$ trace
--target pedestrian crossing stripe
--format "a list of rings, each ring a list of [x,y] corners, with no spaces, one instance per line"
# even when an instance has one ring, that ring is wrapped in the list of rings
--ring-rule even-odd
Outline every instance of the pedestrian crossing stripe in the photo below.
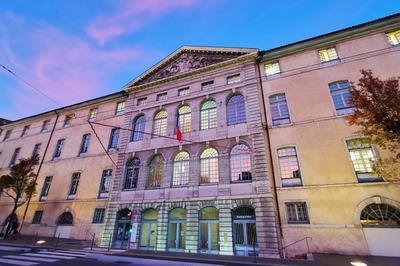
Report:
[[[24,255],[26,255],[38,257],[52,258],[59,259],[75,259],[76,257],[66,256],[54,255],[48,254],[28,253],[24,253]]]
[[[24,256],[24,254],[18,256],[16,255],[11,255],[3,256],[3,258],[15,259],[19,259],[35,261],[42,262],[53,262],[60,261],[57,259],[42,258],[36,257]]]
[[[61,252],[57,252],[43,251],[39,251],[40,254],[52,254],[57,255],[68,256],[79,257],[83,257],[87,255],[85,254],[79,254],[73,253]]]

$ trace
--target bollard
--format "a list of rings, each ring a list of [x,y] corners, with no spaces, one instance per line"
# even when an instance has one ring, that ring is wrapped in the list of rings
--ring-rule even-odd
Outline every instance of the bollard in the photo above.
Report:
[[[57,249],[58,241],[60,237],[60,233],[59,232],[57,239],[56,237],[56,241],[54,249],[55,251]]]
[[[113,234],[110,234],[110,236],[108,246],[108,253],[110,250],[111,243],[112,235]]]
[[[94,232],[92,239],[91,246],[90,250],[94,250],[93,249],[95,238],[95,234]]]

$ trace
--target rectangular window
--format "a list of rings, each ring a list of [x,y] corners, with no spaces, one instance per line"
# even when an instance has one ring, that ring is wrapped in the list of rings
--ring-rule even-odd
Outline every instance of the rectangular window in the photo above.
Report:
[[[335,47],[331,47],[331,48],[322,49],[318,51],[320,59],[320,62],[323,63],[339,59],[337,52]]]
[[[290,120],[288,107],[285,94],[276,94],[278,95],[273,95],[269,97],[270,107],[271,109],[272,125],[275,126],[281,125],[288,124],[291,122]]]
[[[79,155],[81,155],[87,153],[90,140],[90,134],[84,134],[82,138],[81,146],[80,148]]]
[[[107,169],[103,171],[101,180],[99,193],[98,197],[101,198],[107,198],[110,191],[112,176],[112,171],[111,169]]]
[[[349,95],[349,85],[348,81],[339,81],[341,82],[337,82],[329,84],[329,87],[331,95],[336,111],[337,115],[342,115],[351,113],[355,110],[350,100]]]
[[[202,91],[209,90],[213,89],[214,85],[214,81],[208,81],[201,84],[201,89]]]
[[[63,147],[65,140],[66,139],[59,139],[57,142],[53,158],[53,160],[56,159],[60,158]]]
[[[20,152],[20,148],[17,148],[15,149],[10,162],[9,164],[9,168],[10,167],[14,166],[18,157]]]
[[[72,122],[73,116],[73,114],[68,114],[70,115],[66,115],[65,118],[63,127],[65,128],[70,127]]]
[[[309,220],[307,206],[306,202],[287,202],[286,204],[285,202],[287,219],[288,224],[309,224],[310,222]]]
[[[7,130],[4,136],[3,141],[5,141],[10,138],[12,132],[11,128],[10,130]]]
[[[156,99],[156,101],[162,101],[167,100],[167,92],[165,92],[163,93],[157,94]]]
[[[298,160],[296,149],[295,147],[288,147],[286,148],[282,148],[278,150],[278,160],[280,169],[281,181],[283,187],[294,186],[298,186],[302,185],[301,179],[301,175]]]
[[[183,96],[188,95],[190,91],[189,92],[189,87],[184,88],[178,89],[178,96]]]
[[[265,65],[265,70],[266,76],[269,76],[277,74],[281,72],[279,62],[272,62],[274,63],[269,63]]]
[[[119,115],[123,114],[125,107],[125,103],[124,101],[122,102],[118,102],[116,106],[116,110],[115,115]]]
[[[360,138],[358,139],[346,140],[350,158],[352,162],[353,168],[357,176],[359,182],[367,182],[382,181],[382,179],[376,175],[373,171],[373,163],[376,159],[372,146],[368,138]]]
[[[43,211],[35,211],[31,224],[40,224],[41,222],[42,217],[43,213]]]
[[[24,137],[27,133],[30,128],[30,125],[26,125],[26,127],[25,125],[22,131],[21,136],[22,137]]]
[[[105,212],[105,208],[95,208],[93,218],[93,223],[102,223],[104,222]]]
[[[398,31],[391,32],[386,34],[386,35],[388,39],[391,44],[391,45],[395,46],[400,44],[400,30],[396,30]]]
[[[40,196],[39,200],[41,201],[45,201],[47,198],[51,184],[52,180],[53,177],[51,176],[47,176],[44,181]]]
[[[42,125],[41,132],[47,132],[48,131],[49,123],[50,125],[50,120],[45,120]]]
[[[228,76],[227,79],[227,83],[228,85],[231,84],[237,83],[241,81],[241,79],[240,74],[234,74],[236,75]]]
[[[137,100],[137,106],[142,106],[146,104],[147,104],[147,97],[144,97]]]
[[[32,157],[36,156],[34,155],[39,155],[41,146],[41,143],[37,143],[37,145],[36,143],[32,152]]]
[[[73,173],[72,177],[69,191],[67,200],[68,199],[75,199],[75,198],[77,191],[80,179],[80,173]]]
[[[111,130],[111,132],[110,136],[108,149],[116,149],[118,145],[119,135],[119,130],[120,132],[119,128],[115,128]]]
[[[91,110],[90,108],[89,115],[89,121],[94,122],[96,120],[97,114],[97,108],[92,108]]]

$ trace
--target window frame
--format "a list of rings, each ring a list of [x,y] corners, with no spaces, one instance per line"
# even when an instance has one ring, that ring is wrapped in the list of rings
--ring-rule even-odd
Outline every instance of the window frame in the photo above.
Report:
[[[90,122],[94,122],[95,121],[97,117],[97,114],[98,108],[96,107],[92,108],[89,111],[88,119]]]
[[[191,107],[187,104],[183,104],[185,105],[180,105],[177,110],[177,125],[182,133],[190,133],[191,129],[192,111]],[[181,110],[186,108],[186,110],[182,111],[184,113],[181,113]]]
[[[57,160],[60,159],[64,145],[65,145],[65,138],[61,138],[63,139],[58,139],[56,144],[54,153],[53,154],[53,160]],[[57,154],[59,150],[59,154],[57,156]]]
[[[153,118],[153,129],[152,134],[153,132],[152,138],[156,138],[160,137],[167,136],[168,128],[168,113],[165,109],[161,109],[156,112]],[[160,118],[157,118],[157,116],[161,113],[165,113],[166,115]]]
[[[149,161],[147,165],[148,165],[147,175],[146,182],[146,189],[157,189],[161,188],[161,185],[163,180],[165,159],[164,158],[160,153],[158,153],[151,156]],[[160,158],[160,162],[157,163],[159,164],[155,164],[155,167],[152,165],[154,160],[156,160],[157,157]],[[158,174],[160,178],[160,180],[157,180]],[[154,179],[155,176],[155,181],[150,179]],[[151,181],[153,182],[151,184],[150,180]],[[154,172],[157,171],[158,173]],[[156,183],[159,182],[158,184]]]
[[[81,173],[79,172],[74,172],[71,177],[70,185],[69,188],[67,198],[67,200],[71,200],[76,199],[76,197],[78,190],[80,181]]]
[[[120,101],[116,103],[115,115],[119,115],[123,114],[126,106],[126,101]]]
[[[63,128],[67,128],[71,127],[73,118],[74,118],[74,114],[69,114],[65,115],[64,123],[63,124]]]
[[[207,99],[201,102],[200,107],[200,130],[206,130],[216,128],[218,127],[218,120],[217,103],[214,99],[210,98]],[[215,105],[215,107],[205,109],[205,108],[202,107],[208,102],[213,102]],[[207,127],[203,127],[203,119],[206,119],[203,117],[203,113],[207,115],[206,120],[207,118]],[[210,126],[211,122],[213,122],[213,126]],[[215,125],[214,127],[214,123],[215,121]]]
[[[274,62],[269,62],[264,64],[264,72],[266,77],[270,77],[275,76],[282,73],[281,70],[280,66],[280,62],[278,61],[272,61]],[[271,72],[272,73],[268,74],[267,67],[270,66]],[[275,69],[274,71],[276,65],[277,65],[277,73]]]
[[[294,224],[292,225],[301,224],[311,224],[310,220],[309,209],[307,202],[308,201],[302,200],[294,200],[292,201],[286,201],[284,202],[285,210],[285,215],[287,224]],[[295,211],[296,220],[290,219],[289,208],[287,208],[291,205],[294,205]],[[303,205],[302,207],[306,206],[303,208],[305,212],[303,214],[306,219],[304,220],[300,220],[300,216],[298,206],[298,205]]]
[[[329,47],[321,48],[317,50],[317,54],[320,62],[320,64],[325,64],[327,63],[340,61],[340,58],[337,47],[335,46],[331,46]],[[329,51],[330,49],[334,49],[336,56],[336,58],[331,59],[329,55]],[[324,52],[322,51],[326,51],[326,56],[328,56],[328,60],[324,61],[322,60],[321,56],[321,52]]]
[[[98,195],[98,199],[101,199],[108,198],[110,191],[111,191],[112,181],[113,170],[111,169],[104,169],[101,177]],[[108,190],[103,190],[103,186],[104,188],[108,188]],[[108,183],[107,180],[107,179],[109,179]]]
[[[190,87],[185,87],[178,89],[178,91],[177,96],[182,97],[180,96],[185,96],[190,94]]]
[[[400,46],[400,33],[400,29],[398,29],[393,31],[387,32],[385,32],[385,35],[386,39],[390,45],[392,47],[396,47]],[[397,42],[397,44],[394,44],[392,41],[392,37],[389,36],[392,34],[393,34],[393,36]],[[399,36],[397,36],[398,34]]]
[[[328,83],[328,88],[330,96],[331,101],[334,109],[337,116],[348,115],[353,113],[355,109],[354,105],[351,105],[347,106],[347,104],[344,100],[344,98],[343,93],[338,93],[338,92],[346,90],[346,89],[342,88],[337,88],[333,90],[330,86],[336,85],[340,83],[347,83],[347,92],[349,93],[350,91],[350,82],[347,80],[339,80],[332,82]],[[340,95],[341,102],[346,104],[346,107],[338,108],[336,107],[336,103],[333,97],[335,95]]]
[[[253,168],[252,161],[251,150],[248,144],[243,142],[238,142],[233,145],[230,150],[229,155],[229,161],[230,179],[231,183],[241,183],[252,182],[253,176]],[[236,158],[235,157],[239,158],[240,156],[240,171],[236,171],[238,169],[235,169],[235,173],[236,172],[241,172],[240,176],[242,177],[234,180],[233,177],[234,176],[233,171],[234,173],[233,168],[235,164],[232,162],[232,158]],[[249,164],[249,170],[247,171],[242,171],[243,169],[243,160],[242,156],[247,156],[248,154]],[[235,147],[239,147],[240,146],[245,146],[248,150],[247,152],[239,153],[232,154],[232,153],[235,149]],[[243,177],[241,174],[244,172],[249,172],[250,179],[243,179]]]
[[[87,134],[82,135],[81,145],[80,146],[78,156],[80,156],[84,155],[88,153],[88,147],[89,149],[91,134],[89,133],[85,133]]]
[[[48,128],[49,125],[51,120],[49,118],[48,120],[44,120],[41,127],[41,131],[40,131],[41,133],[46,132],[48,132],[49,129]]]
[[[21,147],[16,147],[18,148],[15,148],[13,153],[9,164],[9,168],[10,168],[15,165],[19,156],[21,151]]]
[[[230,85],[240,83],[242,81],[241,76],[241,74],[239,73],[235,73],[237,74],[230,75],[226,77],[226,85]]]
[[[162,101],[166,101],[168,98],[168,93],[166,92],[160,92],[162,93],[158,93],[156,96],[156,101],[158,102]]]
[[[172,162],[172,187],[180,187],[189,185],[190,179],[190,160],[191,160],[189,151],[184,150],[179,150],[174,156]],[[187,154],[187,158],[178,160],[177,157],[181,154],[185,154],[183,153]]]
[[[120,128],[116,127],[111,129],[110,134],[108,146],[108,150],[111,151],[117,150],[118,148],[119,140]]]
[[[123,186],[122,190],[129,190],[136,189],[137,187],[140,171],[140,166],[141,160],[137,157],[131,157],[133,158],[129,158],[125,164],[125,169],[124,173]],[[130,179],[129,186],[127,186],[128,175],[129,171],[132,173],[129,178]],[[132,162],[132,165],[128,164]]]
[[[242,93],[238,92],[231,94],[227,97],[226,104],[226,120],[227,126],[233,126],[247,123],[247,105],[245,97]],[[231,101],[235,101],[234,98],[236,97],[241,97],[243,101],[243,110],[239,109],[240,107],[237,101],[236,99],[236,103],[232,103],[230,104]],[[240,115],[243,115],[244,120],[240,120]],[[240,112],[243,112],[243,114],[240,114]],[[232,113],[230,115],[230,112],[234,112]],[[234,115],[234,117],[231,116]]]
[[[12,133],[12,129],[7,129],[9,130],[6,130],[4,135],[3,142],[9,139],[10,139]]]
[[[143,106],[147,104],[147,97],[140,97],[142,98],[138,98],[137,101],[136,105],[139,106]]]
[[[210,81],[202,82],[201,85],[201,91],[206,91],[214,89],[214,84],[215,86],[214,80],[208,80]]]
[[[146,119],[145,114],[138,114],[134,119],[132,125],[132,133],[130,139],[131,142],[141,141],[144,140],[145,131],[146,123]],[[143,124],[143,129],[139,130],[137,131],[139,132],[135,132],[137,126]],[[138,121],[139,119],[143,119],[143,123],[142,120],[139,124]],[[140,132],[141,131],[143,132]]]
[[[219,151],[215,148],[211,146],[209,146],[202,149],[199,156],[200,168],[200,172],[199,170],[200,176],[200,184],[202,185],[206,184],[207,185],[212,185],[219,184],[220,178],[219,155]],[[210,149],[215,150],[216,152],[216,156],[204,157],[202,158],[203,154]],[[207,172],[208,176],[206,177],[210,180],[204,181],[203,178],[203,173],[204,168],[207,168]],[[210,174],[211,172],[215,172],[216,174],[216,180],[211,180],[212,178]],[[207,167],[204,167],[203,163],[207,162]],[[210,169],[215,165],[216,165],[216,169]],[[216,163],[212,161],[216,159]]]
[[[296,146],[294,145],[288,145],[290,146],[286,146],[278,147],[276,150],[277,165],[279,170],[279,175],[282,188],[283,187],[292,187],[303,186],[303,175],[302,175],[300,162],[298,150]],[[300,177],[282,178],[282,174],[281,167],[280,158],[294,157],[293,156],[295,155],[285,156],[279,156],[279,150],[287,149],[289,148],[293,148],[295,152],[296,160]],[[288,181],[283,181],[285,180],[290,180]],[[288,183],[289,184],[284,184],[284,183]]]
[[[288,102],[287,96],[285,92],[280,92],[268,96],[269,112],[270,113],[271,125],[275,127],[280,126],[288,125],[292,124],[291,115]],[[288,110],[288,116],[286,117],[282,117],[281,114],[281,109],[279,104],[283,102],[284,101],[285,102],[287,110]],[[280,116],[278,119],[274,119],[272,108],[273,108],[273,104],[277,104],[279,111]],[[278,96],[282,96],[283,95],[284,96],[284,100],[276,100],[273,102],[271,102],[271,98],[274,97]]]
[[[37,153],[38,157],[40,154],[41,144],[43,143],[37,143],[33,146],[35,147],[33,148],[31,157],[35,156]]]
[[[41,192],[39,197],[39,201],[43,201],[47,200],[47,197],[49,193],[51,187],[53,176],[46,176],[42,186]]]
[[[26,136],[30,128],[30,125],[25,125],[23,128],[22,132],[21,133],[21,137],[20,135],[21,138]]]
[[[95,208],[94,211],[92,221],[93,224],[100,224],[104,223],[106,208]],[[100,214],[98,213],[99,211],[100,213]]]

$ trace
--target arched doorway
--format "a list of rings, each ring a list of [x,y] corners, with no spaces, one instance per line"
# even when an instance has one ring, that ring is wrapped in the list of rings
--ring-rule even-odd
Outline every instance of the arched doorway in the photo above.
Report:
[[[247,256],[251,255],[253,256],[257,254],[259,249],[258,247],[256,231],[256,221],[255,212],[254,208],[246,206],[236,207],[232,212],[233,224],[233,233],[234,249],[235,255]]]
[[[382,256],[393,256],[400,257],[400,247],[399,243],[400,235],[400,210],[388,204],[382,203],[373,203],[368,205],[361,211],[360,220],[368,246],[371,255]]]
[[[186,223],[186,210],[183,208],[175,208],[169,212],[169,216],[168,237],[168,249],[171,251],[184,251],[185,247]]]
[[[61,238],[70,238],[71,229],[73,225],[73,216],[71,212],[69,211],[65,211],[65,212],[61,214],[58,218],[56,223],[57,225],[55,233],[55,236]]]
[[[156,247],[157,231],[157,221],[158,211],[154,209],[148,209],[142,212],[141,230],[140,241],[140,247],[148,249],[155,249]]]
[[[131,217],[129,216],[130,210],[127,208],[126,208],[119,210],[117,213],[115,231],[114,236],[113,247],[116,248],[125,248],[128,246],[129,240],[129,232],[131,225]]]
[[[218,253],[219,249],[219,240],[218,242],[219,236],[219,216],[218,209],[214,207],[206,207],[200,210],[199,219],[199,229],[200,233],[199,240],[199,248],[200,252],[207,253]]]

